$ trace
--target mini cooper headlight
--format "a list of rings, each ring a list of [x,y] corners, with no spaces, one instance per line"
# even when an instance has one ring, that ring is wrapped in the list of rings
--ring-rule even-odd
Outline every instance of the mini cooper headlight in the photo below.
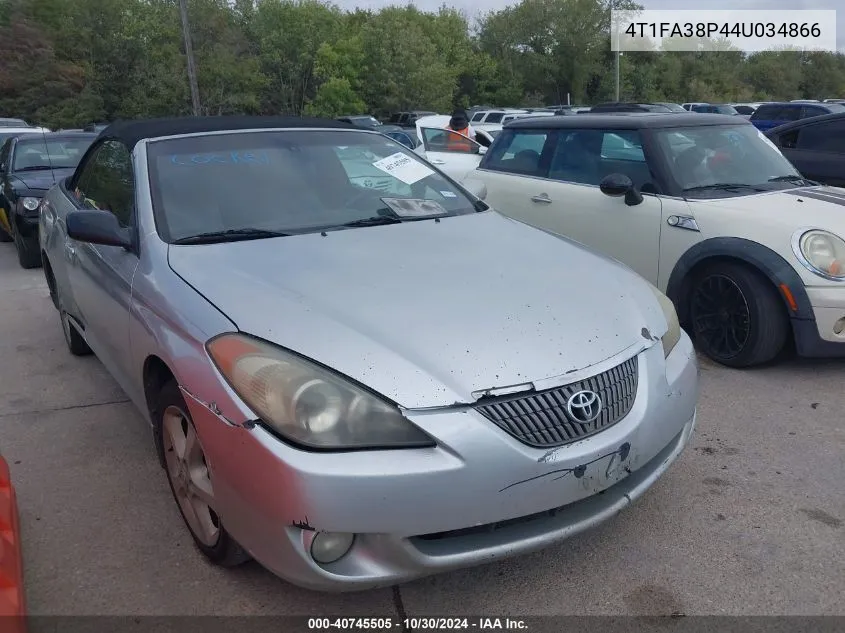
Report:
[[[826,279],[837,281],[845,281],[845,240],[830,232],[818,229],[803,230],[795,234],[793,238],[793,250],[796,256],[808,270]]]
[[[680,340],[681,330],[676,310],[672,301],[663,293],[654,286],[649,284],[662,309],[667,322],[668,328],[661,340],[664,351],[664,357],[668,356]]]
[[[40,201],[38,198],[32,197],[23,197],[20,202],[23,208],[29,211],[33,211],[37,209],[39,205]]]
[[[219,370],[242,400],[260,417],[262,422],[282,436],[298,444],[319,449],[403,448],[435,445],[429,436],[403,416],[397,407],[327,369],[265,341],[241,334],[232,333],[219,336],[206,343],[207,350]]]

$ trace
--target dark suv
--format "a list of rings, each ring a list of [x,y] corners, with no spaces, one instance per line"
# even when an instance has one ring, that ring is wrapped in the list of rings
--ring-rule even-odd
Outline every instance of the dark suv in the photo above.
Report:
[[[614,102],[599,104],[592,107],[590,113],[605,113],[628,112],[652,112],[669,113],[674,111],[665,105],[646,103],[631,103]]]
[[[845,112],[845,105],[834,103],[807,103],[785,102],[763,104],[751,115],[750,120],[758,129],[764,131],[792,121],[827,114]]]

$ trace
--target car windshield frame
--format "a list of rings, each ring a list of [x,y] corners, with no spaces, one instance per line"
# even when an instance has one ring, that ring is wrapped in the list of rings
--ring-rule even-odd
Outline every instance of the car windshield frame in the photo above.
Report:
[[[75,169],[94,140],[94,137],[82,136],[77,137],[69,136],[50,137],[45,135],[45,137],[25,138],[20,138],[16,141],[10,166],[10,172],[15,173],[38,170]],[[74,164],[66,164],[61,160],[62,156],[51,151],[51,146],[62,144],[75,145],[79,143],[83,145],[79,147]],[[38,147],[46,150],[46,157],[45,162],[34,165],[22,165],[18,162],[27,154],[23,150],[29,147]]]
[[[251,230],[298,235],[408,221],[470,214],[483,210],[476,199],[461,185],[428,163],[411,149],[381,133],[362,129],[312,128],[271,128],[261,129],[227,130],[170,136],[146,141],[146,161],[155,228],[161,240],[170,245],[207,232]],[[402,159],[415,174],[402,181],[384,170],[381,161],[389,157]],[[436,214],[426,215],[418,210],[404,214],[402,200],[436,202],[440,209]],[[233,213],[224,200],[233,196],[233,179],[245,200],[259,201],[249,206],[236,205],[238,222],[229,221]],[[208,207],[177,190],[176,183],[205,194]],[[211,168],[205,174],[185,172],[176,176],[170,165],[177,169],[201,170],[203,165]],[[217,214],[206,223],[197,209],[212,209]],[[178,219],[197,225],[192,232],[178,226]],[[194,162],[194,157],[212,157],[206,162]],[[297,199],[310,201],[297,206]],[[188,178],[197,178],[190,186]],[[267,213],[268,207],[279,213]],[[225,184],[215,189],[215,182]]]
[[[710,199],[745,196],[768,191],[774,191],[806,185],[807,181],[774,144],[752,125],[747,123],[725,123],[717,125],[694,125],[659,128],[651,130],[653,146],[660,156],[666,175],[668,194],[688,199]],[[730,155],[734,147],[732,142],[725,142],[716,135],[736,132],[744,152],[748,147],[757,148],[754,156],[741,157]],[[676,162],[681,153],[698,146],[699,152],[690,151],[690,160],[695,163],[696,176],[691,170],[682,174]],[[710,167],[726,156],[735,161],[717,169]],[[693,142],[671,144],[670,135],[680,136]],[[749,176],[752,169],[759,169],[761,173]],[[737,168],[737,163],[747,170],[747,175]],[[712,138],[701,137],[708,133],[712,134]],[[696,139],[709,142],[695,143]],[[694,162],[700,156],[700,162]]]

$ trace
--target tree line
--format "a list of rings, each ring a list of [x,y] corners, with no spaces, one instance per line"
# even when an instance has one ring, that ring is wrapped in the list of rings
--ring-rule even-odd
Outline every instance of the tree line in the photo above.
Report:
[[[615,55],[610,49],[610,10],[641,8],[631,0],[524,0],[510,7],[473,18],[445,5],[436,12],[423,12],[410,5],[347,11],[322,0],[187,0],[203,114],[282,114],[332,116],[354,113],[386,114],[413,108],[446,112],[457,106],[492,104],[499,106],[536,106],[563,103],[590,104],[615,98]],[[0,116],[17,116],[54,128],[125,118],[186,115],[192,110],[178,0],[0,0]],[[623,100],[716,102],[845,97],[845,54],[783,51],[748,55],[735,51],[711,52],[630,52],[620,58],[621,96]]]

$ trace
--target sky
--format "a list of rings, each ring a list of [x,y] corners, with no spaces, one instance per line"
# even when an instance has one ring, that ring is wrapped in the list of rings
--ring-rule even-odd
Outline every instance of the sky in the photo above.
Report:
[[[773,10],[828,9],[836,9],[844,6],[841,0],[707,0],[701,4],[691,3],[687,0],[638,0],[648,10],[707,9],[722,9]],[[515,3],[512,0],[413,0],[413,4],[422,10],[435,11],[444,3],[462,10],[470,17],[492,10],[498,10]],[[337,4],[348,9],[359,7],[375,9],[394,4],[405,4],[404,0],[335,0]],[[837,48],[845,53],[845,9],[837,17]],[[765,19],[765,13],[761,13],[761,19]]]

